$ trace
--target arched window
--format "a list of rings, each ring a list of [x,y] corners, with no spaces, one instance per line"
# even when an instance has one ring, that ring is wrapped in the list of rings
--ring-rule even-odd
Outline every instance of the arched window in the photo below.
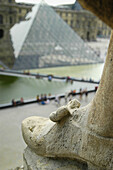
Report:
[[[0,30],[0,39],[3,38],[4,34],[4,32],[1,28]]]
[[[87,40],[90,41],[90,32],[88,30],[87,35]]]
[[[3,17],[4,16],[0,15],[0,24],[3,24]]]
[[[100,29],[97,33],[98,38],[99,37],[102,37],[102,31]]]

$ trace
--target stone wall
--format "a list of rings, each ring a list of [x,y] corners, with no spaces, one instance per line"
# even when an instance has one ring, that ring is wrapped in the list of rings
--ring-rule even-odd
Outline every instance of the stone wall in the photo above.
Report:
[[[31,6],[18,4],[14,1],[16,0],[7,1],[1,0],[0,3],[0,61],[2,62],[10,68],[12,68],[13,65],[15,60],[13,48],[11,39],[10,34],[10,29],[13,25],[21,20],[24,20],[25,18],[26,13],[31,10]]]
[[[111,30],[109,26],[108,26],[95,16],[90,12],[84,9],[78,10],[73,10],[69,8],[66,8],[68,9],[62,7],[56,8],[54,6],[54,9],[67,24],[84,40],[87,41],[95,41],[97,37],[109,38],[110,36]]]

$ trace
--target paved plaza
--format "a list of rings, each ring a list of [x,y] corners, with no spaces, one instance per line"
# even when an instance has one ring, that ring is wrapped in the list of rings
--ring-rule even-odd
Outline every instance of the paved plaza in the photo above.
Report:
[[[57,103],[54,102],[56,101],[51,101],[49,104],[45,105],[40,105],[36,103],[23,106],[16,107],[2,110],[0,110],[0,153],[0,168],[3,170],[7,170],[11,168],[14,168],[18,166],[21,166],[22,164],[23,151],[26,146],[26,145],[23,140],[21,132],[21,121],[30,116],[36,116],[49,117],[49,114],[54,111],[59,107]],[[84,94],[81,99],[80,96],[76,96],[77,99],[81,102],[81,106],[83,106],[87,104],[93,98],[95,93],[92,93],[87,96],[87,98]],[[65,105],[65,103],[64,99],[61,99],[60,104],[61,105]]]

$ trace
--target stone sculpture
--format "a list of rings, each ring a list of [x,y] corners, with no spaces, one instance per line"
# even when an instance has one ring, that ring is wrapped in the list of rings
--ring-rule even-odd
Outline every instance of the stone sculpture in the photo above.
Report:
[[[99,170],[109,170],[113,169],[113,76],[113,32],[112,32],[109,46],[105,64],[102,76],[99,87],[94,98],[88,105],[84,107],[80,107],[80,103],[76,100],[72,101],[65,106],[63,106],[55,112],[50,115],[50,120],[46,118],[35,117],[31,117],[24,120],[22,124],[22,129],[23,137],[25,141],[28,146],[24,153],[24,157],[25,169],[45,169],[50,170],[54,169],[67,170],[65,169],[76,170],[80,169]],[[87,0],[79,0],[83,5],[89,9],[94,10],[97,15],[102,17],[105,22],[111,24],[112,28],[111,20],[106,22],[106,18],[111,14],[102,16],[99,12],[99,6],[97,12],[96,12],[94,3],[100,3],[100,0],[95,1]],[[106,4],[113,1],[106,2],[101,0],[102,6],[106,8],[109,6]],[[113,6],[109,7],[111,9],[105,11],[112,11]]]

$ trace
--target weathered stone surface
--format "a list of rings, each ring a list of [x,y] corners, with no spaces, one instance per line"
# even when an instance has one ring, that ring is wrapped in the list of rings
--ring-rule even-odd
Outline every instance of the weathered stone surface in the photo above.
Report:
[[[61,106],[56,112],[52,112],[49,117],[51,121],[52,120],[54,122],[58,122],[59,121],[63,118],[68,115],[70,115],[70,114],[66,106]]]
[[[22,166],[11,169],[7,169],[10,170],[24,170],[24,166],[22,164]]]
[[[74,111],[78,108],[80,107],[80,102],[78,100],[74,99],[70,101],[67,105],[68,106],[62,106],[59,108],[58,109],[56,112],[52,112],[49,117],[51,121],[52,120],[54,122],[58,122],[59,121],[63,118],[68,115],[71,115],[73,112]]]
[[[94,170],[105,170],[103,169],[102,169],[90,163],[88,165],[86,162],[82,161],[69,159],[63,158],[55,158],[55,159],[53,158],[49,158],[40,156],[36,154],[28,147],[27,147],[24,152],[24,170],[89,170],[87,169]]]
[[[48,119],[46,118],[37,117],[33,116],[34,117],[30,117],[24,120],[22,124],[22,131],[23,137],[27,145],[29,145],[29,147],[36,151],[42,156],[45,151],[45,144],[46,146],[44,135],[49,133],[48,132],[52,129],[51,128],[55,127],[54,126],[54,123]]]
[[[82,6],[84,8],[92,12],[97,16],[109,26],[113,29],[113,1],[111,0],[78,0],[79,2]]]
[[[38,155],[41,155],[45,157],[62,158],[73,158],[73,159],[81,161],[82,160],[88,164],[91,163],[91,164],[95,164],[95,167],[99,167],[100,168],[109,170],[113,168],[113,139],[111,138],[106,138],[98,135],[89,130],[86,125],[91,104],[90,103],[87,107],[81,108],[80,108],[74,112],[72,116],[70,114],[70,117],[66,117],[60,122],[56,124],[54,124],[48,120],[44,118],[33,117],[29,118],[26,120],[24,120],[23,127],[23,132],[25,141],[32,150],[34,152]],[[32,127],[36,127],[36,129],[32,130]],[[25,131],[25,127],[27,127],[26,129]],[[42,123],[40,121],[41,119]],[[40,164],[39,167],[40,169]]]
[[[109,138],[113,138],[113,32],[112,30],[110,44],[109,43],[108,53],[106,59],[102,76],[98,90],[95,96],[93,101],[92,102],[92,106],[90,111],[89,112],[88,120],[87,125],[90,130],[98,134],[99,135],[104,136]]]

